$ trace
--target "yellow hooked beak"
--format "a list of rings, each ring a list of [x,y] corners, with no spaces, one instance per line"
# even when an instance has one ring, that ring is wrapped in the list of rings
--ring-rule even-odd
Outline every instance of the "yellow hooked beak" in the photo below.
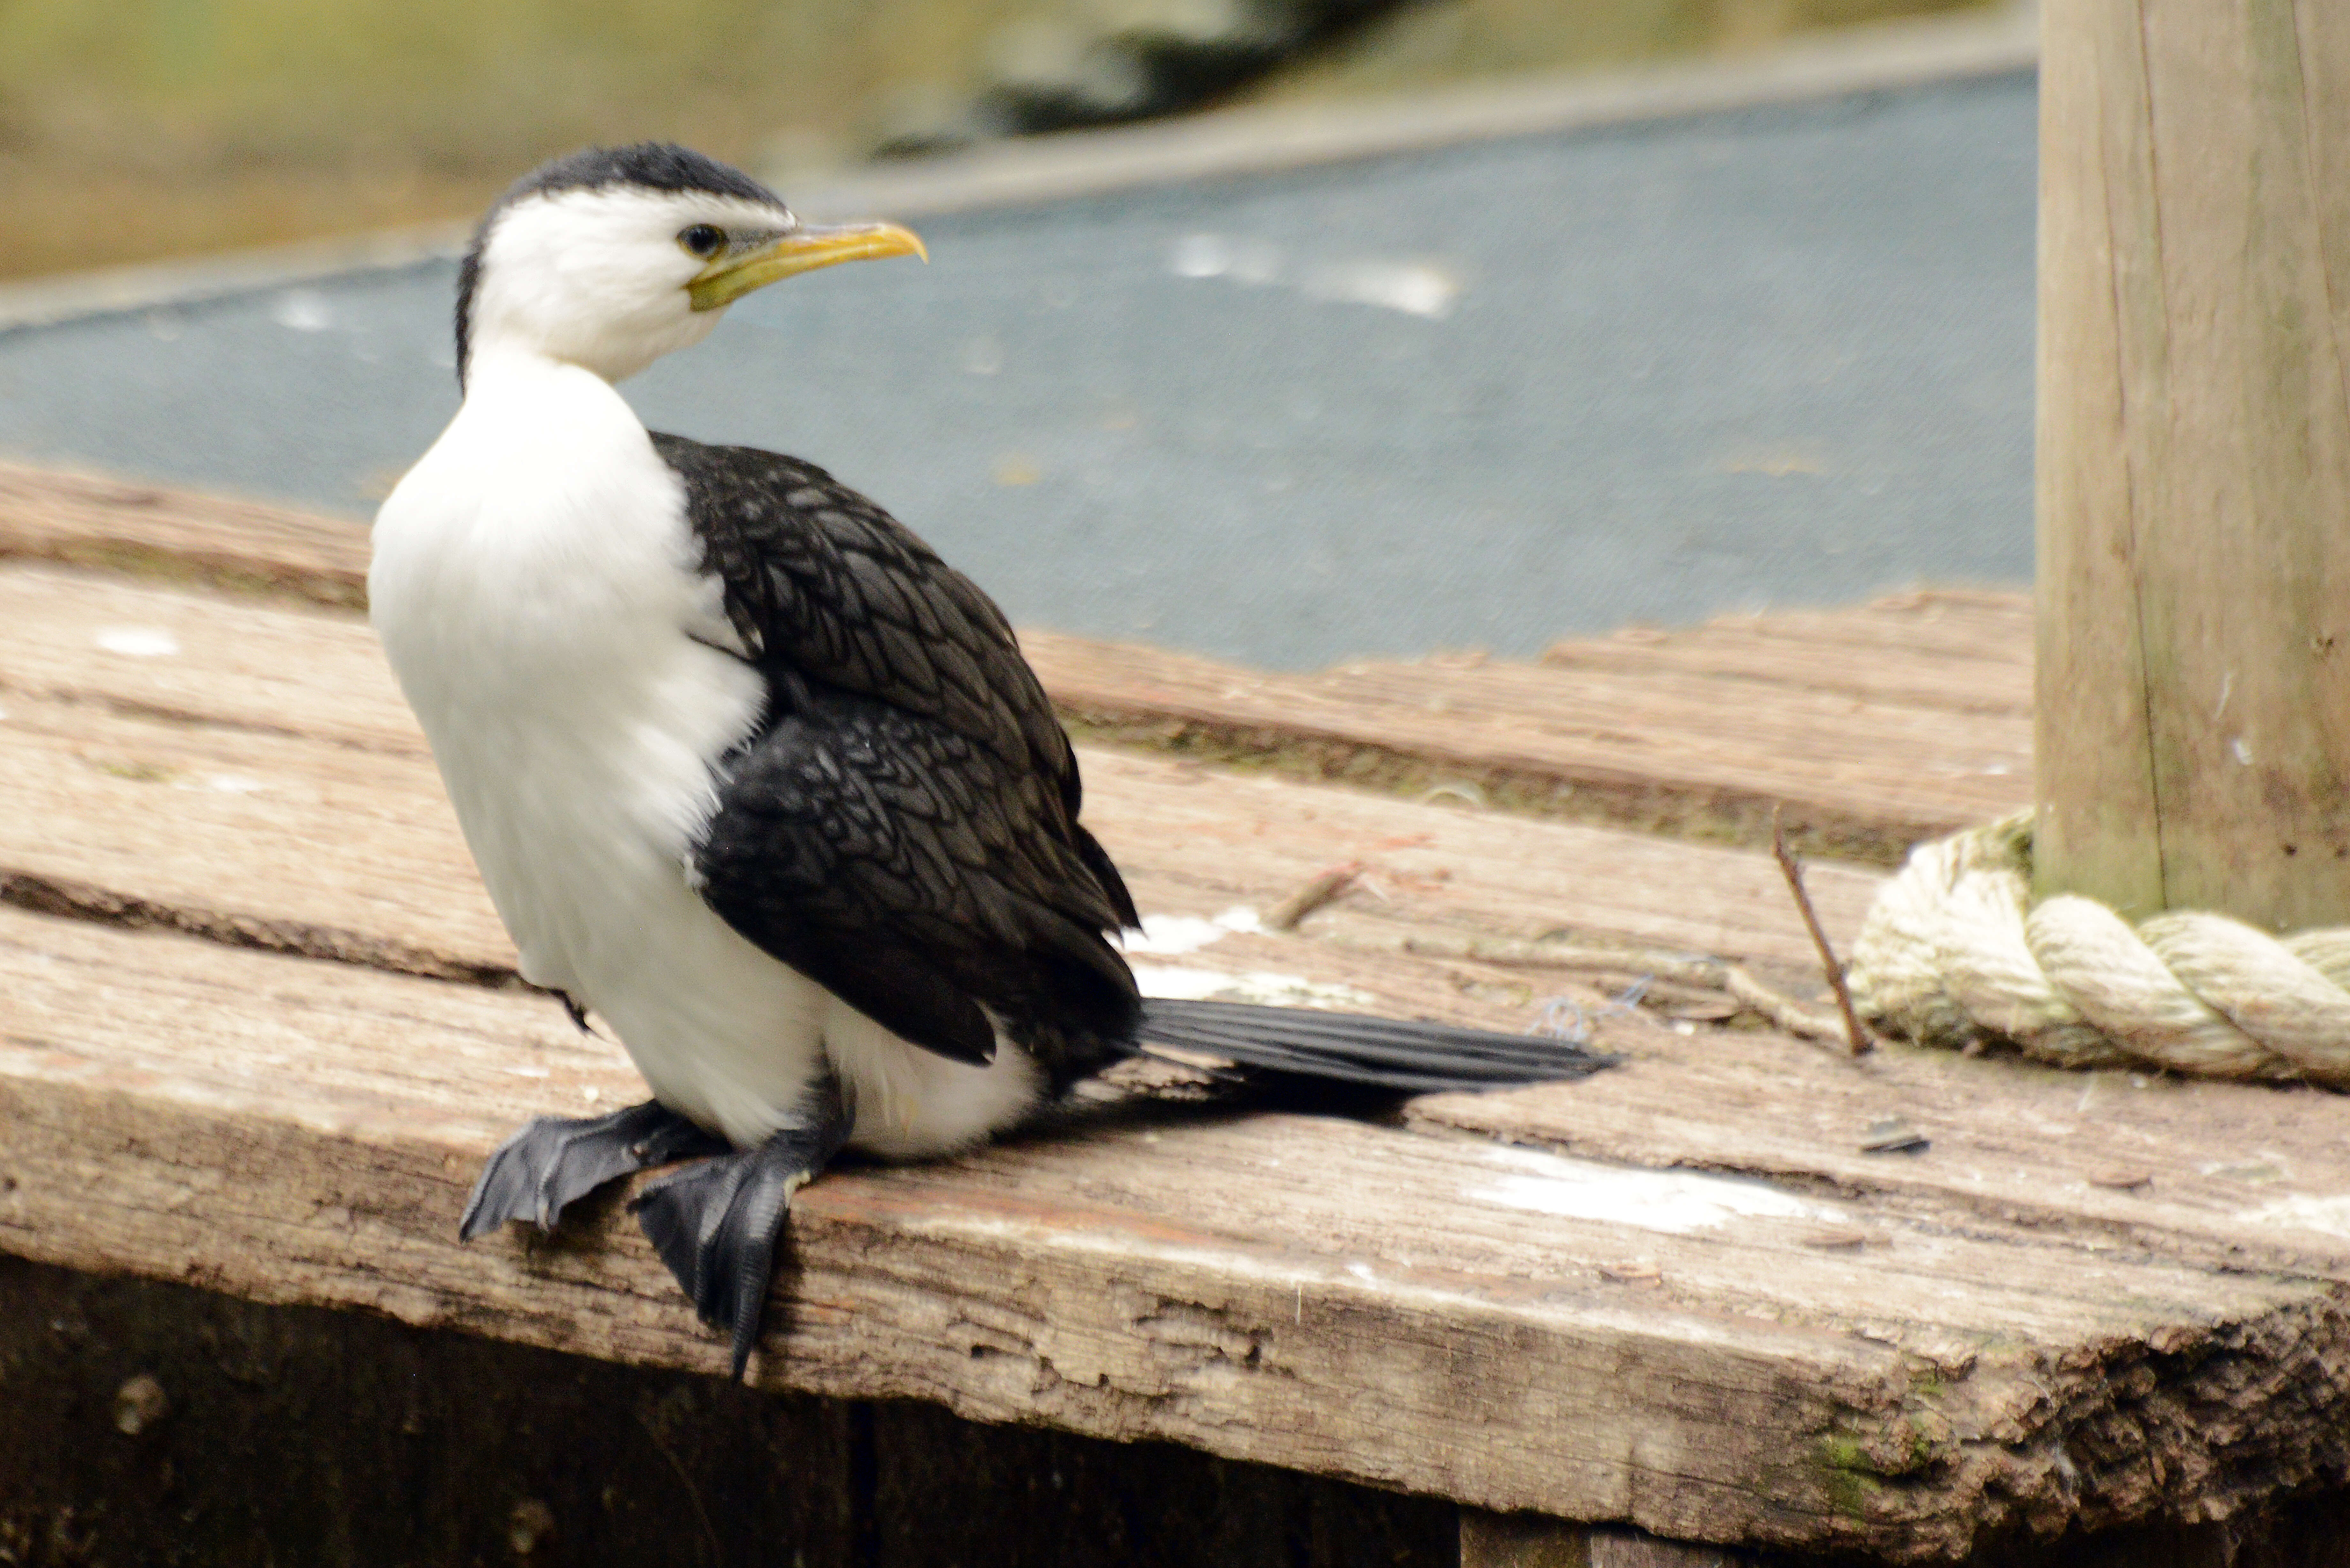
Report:
[[[787,276],[850,261],[914,254],[927,262],[927,252],[918,235],[900,226],[887,223],[833,226],[800,226],[767,244],[738,254],[721,254],[687,286],[693,311],[718,309],[754,290]]]

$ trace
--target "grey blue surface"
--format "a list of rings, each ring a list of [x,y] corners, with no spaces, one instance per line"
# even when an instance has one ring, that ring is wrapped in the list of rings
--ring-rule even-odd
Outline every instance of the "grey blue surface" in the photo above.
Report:
[[[940,218],[920,224],[934,260],[848,266],[791,281],[737,305],[709,344],[660,364],[625,389],[657,429],[778,448],[819,462],[883,503],[996,596],[1016,622],[1291,668],[1466,645],[1530,655],[1558,635],[1771,605],[1842,602],[1913,580],[2022,581],[2030,576],[2035,92],[2026,75],[1787,107],[1467,146],[1382,161]],[[441,264],[0,335],[0,452],[364,514],[454,409],[447,320],[453,266]]]

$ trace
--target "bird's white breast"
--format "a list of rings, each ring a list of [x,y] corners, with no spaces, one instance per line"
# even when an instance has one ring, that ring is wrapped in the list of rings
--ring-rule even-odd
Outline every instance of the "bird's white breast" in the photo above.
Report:
[[[386,501],[375,526],[370,611],[394,670],[427,735],[475,860],[532,981],[568,992],[607,1018],[661,1101],[746,1145],[795,1121],[827,1055],[857,1093],[858,1142],[910,1154],[965,1142],[1024,1108],[1033,1075],[1013,1060],[983,1074],[914,1050],[741,938],[703,903],[689,879],[689,853],[716,802],[714,764],[758,723],[764,690],[754,670],[720,649],[733,639],[686,520],[684,489],[619,395],[591,372],[531,356],[476,355],[468,399],[453,423]]]

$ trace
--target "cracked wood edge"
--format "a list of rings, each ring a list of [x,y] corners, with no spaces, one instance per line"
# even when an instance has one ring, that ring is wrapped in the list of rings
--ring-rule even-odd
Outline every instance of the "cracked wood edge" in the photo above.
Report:
[[[1825,1479],[1764,1490],[1652,1473],[1636,1459],[1643,1444],[1700,1449],[1733,1431],[1810,1456],[1832,1433],[1899,1407],[1898,1356],[1822,1335],[1727,1328],[1694,1376],[1683,1335],[1637,1313],[1617,1324],[1487,1306],[1465,1296],[1364,1284],[1302,1260],[1255,1256],[1217,1238],[1065,1212],[974,1214],[966,1206],[889,1190],[882,1179],[846,1174],[812,1186],[795,1202],[786,1333],[761,1354],[761,1385],[845,1398],[920,1398],[971,1419],[1047,1425],[1112,1440],[1173,1439],[1232,1458],[1515,1509],[1607,1518],[1629,1509],[1660,1532],[1815,1542],[1866,1533],[1836,1525]],[[260,1301],[362,1308],[402,1320],[613,1360],[723,1374],[724,1347],[699,1328],[635,1226],[610,1213],[552,1248],[460,1252],[448,1221],[487,1139],[450,1148],[369,1128],[355,1136],[238,1112],[224,1115],[129,1092],[96,1093],[0,1075],[0,1160],[48,1179],[16,1179],[0,1225],[7,1250],[40,1262],[172,1278]],[[234,1182],[239,1214],[224,1227],[212,1193],[191,1199],[190,1175]],[[1344,1320],[1345,1336],[1296,1338],[1297,1314]],[[1615,1454],[1561,1452],[1562,1431]],[[1704,1418],[1675,1407],[1708,1390]]]
[[[950,1167],[836,1172],[797,1199],[785,1282],[790,1327],[761,1356],[761,1383],[839,1397],[920,1397],[975,1419],[1046,1424],[1111,1439],[1170,1438],[1237,1458],[1516,1508],[1611,1517],[1628,1511],[1663,1529],[1838,1533],[1820,1476],[1763,1490],[1749,1471],[1780,1449],[1724,1450],[1723,1431],[1768,1431],[1810,1455],[1833,1433],[1899,1418],[1907,1363],[1887,1347],[1753,1320],[1688,1324],[1680,1314],[1523,1289],[1485,1274],[1385,1268],[1376,1282],[1355,1276],[1340,1255],[1235,1231],[1230,1192],[1261,1204],[1246,1174],[1207,1175],[1203,1205],[1152,1210],[1097,1194],[1120,1153],[1099,1141],[1041,1152],[1080,1171],[1039,1198],[1000,1171],[992,1184]],[[593,1204],[585,1227],[547,1242],[522,1233],[461,1248],[452,1223],[473,1169],[494,1138],[480,1088],[502,1023],[535,1039],[548,1088],[585,1079],[619,1095],[627,1069],[567,1032],[544,1004],[405,978],[324,972],[296,961],[15,917],[0,917],[13,942],[60,941],[79,962],[146,963],[144,989],[94,999],[104,1017],[69,1021],[115,1061],[10,1029],[0,1060],[0,1245],[36,1261],[181,1280],[266,1302],[338,1305],[598,1357],[716,1372],[725,1361],[618,1203]],[[172,1067],[175,980],[216,994],[205,1030],[252,1040],[253,1071],[209,1055],[192,1075]],[[1299,1153],[1430,1145],[1415,1134],[1275,1117],[1263,1125]],[[304,1019],[335,1013],[356,1080],[326,1083],[337,1057],[306,1043]],[[419,1049],[447,1054],[452,1076],[415,1062]],[[1034,1161],[1016,1148],[980,1156],[983,1166]]]
[[[1889,1288],[1768,1219],[1711,1239],[1648,1233],[1675,1284],[1616,1284],[1577,1262],[1620,1246],[1612,1224],[1562,1219],[1533,1234],[1460,1184],[1442,1139],[1319,1117],[1190,1118],[1099,1121],[929,1167],[836,1171],[798,1200],[779,1335],[757,1366],[764,1385],[848,1398],[917,1397],[977,1420],[1039,1423],[1117,1440],[1171,1439],[1238,1459],[1446,1496],[1475,1507],[1629,1522],[1664,1535],[1950,1562],[1991,1540],[2158,1517],[2223,1518],[2350,1463],[2350,1316],[2334,1282],[2137,1267],[2147,1289],[2208,1307],[2140,1309],[2034,1235],[1972,1250],[1973,1295],[1933,1285],[1934,1229],[1910,1232],[1928,1275],[1891,1285],[1929,1312],[1955,1302],[1980,1346],[1902,1345],[1774,1316],[1723,1284],[1795,1298]],[[582,1229],[546,1242],[522,1232],[460,1248],[452,1220],[498,1118],[596,1085],[616,1099],[630,1077],[608,1045],[577,1038],[543,1002],[2,912],[0,933],[56,997],[0,1044],[0,1246],[41,1262],[181,1280],[263,1301],[334,1305],[608,1359],[713,1371],[723,1362],[616,1201],[593,1205]],[[126,978],[93,996],[57,968],[99,966]],[[526,1041],[543,1076],[515,1083],[508,1031]]]

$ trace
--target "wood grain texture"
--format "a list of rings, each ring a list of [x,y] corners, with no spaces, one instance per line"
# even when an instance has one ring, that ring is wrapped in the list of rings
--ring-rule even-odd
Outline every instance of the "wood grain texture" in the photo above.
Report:
[[[2072,1233],[2093,1254],[2113,1245],[2214,1270],[2244,1267],[2338,1273],[2350,1261],[2350,1158],[2339,1147],[2349,1115],[2340,1096],[2229,1085],[2224,1095],[2159,1077],[2079,1074],[1889,1045],[1860,1061],[1783,1048],[1777,1035],[1717,1030],[1686,1037],[1655,1030],[1616,1039],[1635,1063],[1655,1068],[1597,1077],[1577,1093],[1544,1085],[1499,1096],[1430,1096],[1409,1107],[1408,1124],[1448,1127],[1597,1159],[1740,1172],[1989,1235],[2044,1227],[2049,1237]],[[1866,1147],[1887,1125],[1916,1135],[1925,1146],[1908,1153],[1869,1152]],[[1861,1234],[1844,1239],[1856,1251],[1872,1244]]]
[[[114,568],[181,581],[277,592],[344,606],[363,605],[369,553],[366,525],[276,507],[130,482],[0,462],[0,555]]]
[[[1377,784],[1409,793],[1467,788],[1490,805],[1743,844],[1767,843],[1772,809],[1783,805],[1791,838],[1804,849],[1890,864],[1916,842],[2016,808],[2031,793],[2028,727],[2020,714],[1898,705],[1833,689],[1660,668],[1625,670],[1437,659],[1418,663],[1359,662],[1305,676],[1249,671],[1192,657],[1029,632],[1023,640],[1058,706],[1092,734],[1174,749],[1216,762],[1267,764],[1295,774]]]
[[[1747,638],[1714,629],[1690,646],[1704,651],[1628,659],[1605,643],[1560,645],[1539,667],[1445,657],[1420,663],[1362,662],[1308,676],[1263,673],[1181,654],[1030,631],[1023,643],[1062,712],[1092,737],[1419,795],[1432,789],[1472,792],[1487,804],[1535,814],[1752,845],[1767,842],[1771,809],[1780,804],[1799,848],[1890,865],[1915,841],[2017,809],[2031,794],[2029,726],[2015,696],[2020,633],[2012,604],[1993,594],[1913,595],[1918,607],[1863,612],[1840,630],[1837,613],[1774,618]],[[109,566],[354,606],[364,593],[365,530],[345,523],[77,476],[0,467],[0,556]],[[1902,620],[1924,633],[1913,654],[1892,653]]]
[[[2215,908],[2276,929],[2350,923],[2350,654],[2338,649],[2350,587],[2350,324],[2340,286],[2350,277],[2350,213],[2339,189],[2350,161],[2350,27],[2324,0],[2049,0],[2043,91],[2038,873],[2043,891],[2087,891],[2137,916],[2162,908]]]
[[[319,607],[297,598],[266,597],[63,566],[0,561],[0,684],[17,693],[103,706],[129,715],[326,739],[338,745],[427,756],[429,749],[363,618],[346,609]]]
[[[86,885],[149,908],[180,911],[183,929],[221,930],[224,920],[274,922],[311,935],[261,944],[448,976],[512,969],[514,951],[479,886],[431,760],[364,621],[345,613],[132,582],[55,566],[0,566],[0,620],[17,629],[0,652],[0,873],[45,886]],[[1385,947],[1429,927],[1520,937],[1562,929],[1620,943],[1718,954],[1801,977],[1813,966],[1774,869],[1758,855],[1451,806],[1419,807],[1378,794],[1221,773],[1160,756],[1088,748],[1087,818],[1127,871],[1146,912],[1198,916],[1272,904],[1331,864],[1363,861],[1370,880],[1305,924],[1305,932]],[[1818,867],[1814,893],[1839,938],[1856,931],[1877,879],[1855,869]],[[1278,968],[1289,938],[1230,939],[1201,960]],[[168,634],[175,653],[109,652],[106,639],[125,632]],[[359,823],[366,824],[364,857],[346,848]]]
[[[1225,1454],[1503,1502],[1604,1515],[1639,1504],[1638,1471],[1659,1465],[1678,1476],[1668,1511],[1756,1514],[1704,1431],[1720,1399],[1667,1352],[1687,1332],[1583,1269],[1561,1296],[1494,1269],[1514,1214],[1464,1196],[1452,1143],[1343,1122],[1256,1116],[1203,1127],[1116,1125],[905,1172],[839,1172],[806,1194],[795,1220],[787,1334],[769,1346],[762,1380],[832,1395],[928,1398],[983,1419],[1040,1421],[1110,1438],[1175,1437]],[[577,1240],[550,1247],[508,1238],[461,1251],[452,1231],[465,1183],[502,1123],[528,1109],[577,1107],[583,1085],[627,1093],[626,1068],[522,998],[0,911],[10,1011],[0,1126],[0,1232],[11,1251],[44,1261],[183,1278],[260,1299],[339,1303],[610,1358],[716,1369],[723,1348],[700,1331],[634,1228],[608,1210]],[[1721,1394],[1746,1424],[1775,1405],[1817,1431],[1834,1430],[1855,1398],[1898,1417],[1898,1356],[1758,1320],[1706,1327],[1707,1357],[1741,1369]],[[1375,1231],[1431,1202],[1436,1220],[1398,1248]],[[1631,1410],[1613,1378],[1640,1368]],[[1376,1215],[1347,1195],[1369,1186]],[[1819,1499],[1764,1512],[1825,1511]]]
[[[2041,116],[2036,470],[2037,688],[2045,701],[2036,711],[2036,867],[2042,894],[2076,885],[2132,917],[2165,908],[2135,556],[2137,486],[2150,480],[2147,445],[2156,422],[2148,396],[2158,382],[2139,358],[2159,346],[2163,311],[2151,212],[2103,200],[2107,185],[2150,188],[2151,164],[2141,40],[2124,7],[2094,3],[2044,6]]]
[[[1606,637],[1561,640],[1542,655],[1544,666],[1641,673],[1663,671],[1829,692],[1908,708],[2021,717],[2032,713],[2033,603],[2027,594],[1923,588],[1884,597],[1865,605],[1830,610],[1790,610],[1724,616],[1684,630],[1632,626]]]
[[[2333,1279],[2268,1251],[2216,1274],[2125,1234],[1960,1222],[1852,1199],[1767,1197],[1754,1211],[1711,1215],[1757,1191],[1715,1179],[1586,1165],[1542,1152],[1323,1118],[1113,1108],[1025,1140],[923,1168],[839,1170],[802,1195],[762,1383],[842,1397],[920,1397],[976,1419],[1047,1424],[1097,1437],[1175,1438],[1222,1455],[1453,1497],[1485,1507],[1634,1522],[1665,1536],[1874,1551],[1902,1561],[1941,1561],[1998,1533],[2199,1510],[2223,1513],[2350,1462],[2348,1319]],[[712,1370],[723,1362],[630,1223],[608,1204],[570,1239],[455,1244],[452,1222],[473,1167],[504,1127],[526,1112],[608,1105],[638,1090],[623,1060],[536,999],[0,909],[0,1245],[39,1262],[179,1279],[263,1301],[340,1305],[608,1359]]]
[[[1565,977],[1395,951],[1415,939],[1545,932],[1714,952],[1801,975],[1812,961],[1767,857],[1091,748],[1088,813],[1151,911],[1196,916],[1270,904],[1334,862],[1371,861],[1366,884],[1290,934],[1237,932],[1163,962],[1344,987],[1371,1008],[1524,1029],[1553,994],[1578,1006],[1625,1064],[1580,1085],[1414,1101],[1388,1126],[1110,1096],[1026,1137],[939,1165],[839,1170],[803,1193],[762,1381],[821,1396],[924,1400],[973,1419],[1185,1443],[1223,1457],[1693,1541],[1923,1563],[2129,1524],[2231,1519],[2350,1475],[2350,1149],[2336,1096],[2071,1074],[1892,1047],[1853,1064],[1768,1033],[1669,1025]],[[523,1115],[609,1107],[644,1091],[615,1045],[575,1033],[549,1000],[501,985],[512,957],[362,622],[346,613],[21,562],[0,569],[0,1248],[42,1262],[186,1281],[264,1302],[335,1305],[616,1361],[712,1371],[723,1360],[616,1204],[596,1206],[577,1236],[454,1245],[452,1220],[479,1158]],[[1812,877],[1833,932],[1849,933],[1874,884],[1863,871],[1819,866]],[[1868,658],[1886,618],[1788,634]],[[1469,671],[1427,666],[1409,680],[1501,704]],[[1887,1125],[1926,1140],[1913,1154],[1865,1153]],[[1750,691],[1772,685],[1765,661],[1731,679]]]

